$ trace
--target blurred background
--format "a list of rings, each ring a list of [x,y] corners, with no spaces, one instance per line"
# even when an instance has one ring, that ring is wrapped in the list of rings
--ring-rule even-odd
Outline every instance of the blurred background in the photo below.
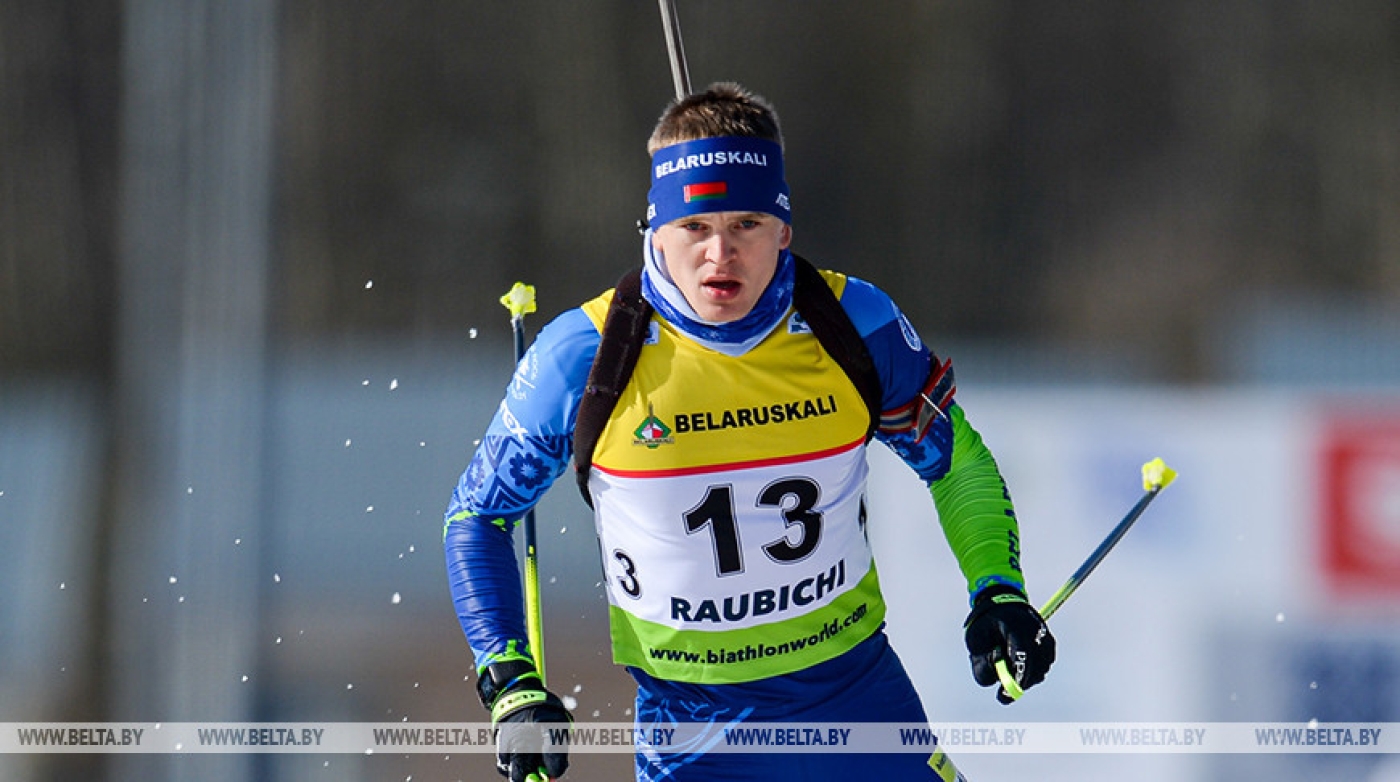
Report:
[[[8,0],[0,5],[0,721],[482,721],[470,660],[448,597],[441,551],[442,509],[511,372],[510,323],[497,298],[517,279],[539,288],[530,333],[636,266],[647,176],[644,141],[672,91],[658,8],[651,2],[328,2],[324,0]],[[1140,464],[1161,455],[1183,475],[1054,622],[1062,656],[1048,683],[1008,710],[970,681],[959,631],[966,601],[930,506],[898,462],[876,448],[872,532],[891,605],[891,633],[936,721],[1400,721],[1400,6],[1388,0],[1201,0],[1059,4],[680,0],[679,11],[694,84],[736,79],[774,101],[783,119],[798,252],[889,289],[935,350],[956,360],[962,402],[1000,460],[1020,509],[1033,599],[1045,599],[1138,497]],[[583,719],[630,720],[630,681],[607,658],[606,609],[590,517],[567,485],[549,494],[540,514],[550,681]],[[494,780],[488,755],[316,756],[0,755],[0,779]],[[1394,756],[957,755],[975,778],[1398,779]],[[627,756],[580,756],[570,779],[630,779]]]

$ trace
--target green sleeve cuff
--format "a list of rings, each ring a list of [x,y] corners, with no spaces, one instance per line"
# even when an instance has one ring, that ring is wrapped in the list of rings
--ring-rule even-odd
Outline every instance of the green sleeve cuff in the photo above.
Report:
[[[954,434],[950,466],[946,474],[931,484],[930,488],[945,536],[964,576],[971,596],[994,584],[1008,585],[1026,591],[1020,561],[1019,526],[1007,488],[994,459],[979,435],[967,421],[961,406],[952,405],[949,412]]]

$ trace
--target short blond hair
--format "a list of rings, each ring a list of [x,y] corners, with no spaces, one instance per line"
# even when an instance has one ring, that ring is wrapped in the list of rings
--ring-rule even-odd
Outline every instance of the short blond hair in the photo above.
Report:
[[[662,148],[686,141],[725,136],[753,137],[775,142],[781,147],[783,143],[778,116],[771,103],[736,83],[730,82],[716,82],[703,91],[672,102],[662,114],[647,143],[647,151],[650,156]]]

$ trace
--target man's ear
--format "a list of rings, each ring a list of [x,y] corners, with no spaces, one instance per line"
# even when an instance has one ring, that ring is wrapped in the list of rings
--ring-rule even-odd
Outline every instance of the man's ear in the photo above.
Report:
[[[792,237],[792,226],[784,222],[780,237],[780,249],[786,249],[790,246]]]

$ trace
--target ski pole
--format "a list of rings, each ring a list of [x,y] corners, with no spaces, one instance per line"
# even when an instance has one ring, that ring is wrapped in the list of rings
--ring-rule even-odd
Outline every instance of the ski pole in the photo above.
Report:
[[[538,566],[538,558],[535,513],[532,507],[523,518],[525,544],[524,581],[527,639],[542,683],[545,679],[545,662]],[[523,322],[525,314],[536,312],[535,287],[517,282],[499,301],[510,311],[514,345],[514,353],[517,365],[523,358],[525,351]]]
[[[685,99],[691,92],[690,79],[674,0],[659,0],[660,10],[664,29],[674,86],[677,100]]]
[[[1127,514],[1040,610],[1043,619],[1048,620],[1079,587],[1117,544],[1156,496],[1177,478],[1176,471],[1167,466],[1161,458],[1156,458],[1142,465],[1142,476],[1145,493]],[[1011,674],[1006,659],[996,660],[995,666],[1001,685],[1010,698],[1019,699],[1024,693],[1023,689]]]

